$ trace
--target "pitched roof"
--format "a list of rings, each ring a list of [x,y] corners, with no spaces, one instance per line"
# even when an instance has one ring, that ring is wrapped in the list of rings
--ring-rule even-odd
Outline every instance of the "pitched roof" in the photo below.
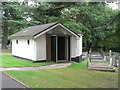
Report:
[[[60,23],[56,22],[53,22],[55,23],[43,24],[44,25],[31,26],[20,31],[10,36],[9,38],[23,37],[33,37],[41,33],[54,26]],[[72,33],[76,34],[78,37],[79,35],[74,32]]]

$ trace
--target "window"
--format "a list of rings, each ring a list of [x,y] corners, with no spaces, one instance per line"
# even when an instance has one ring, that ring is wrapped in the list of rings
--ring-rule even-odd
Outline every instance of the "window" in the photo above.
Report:
[[[16,44],[18,44],[18,40],[16,40]]]
[[[31,41],[27,40],[28,45],[31,43],[29,42]]]

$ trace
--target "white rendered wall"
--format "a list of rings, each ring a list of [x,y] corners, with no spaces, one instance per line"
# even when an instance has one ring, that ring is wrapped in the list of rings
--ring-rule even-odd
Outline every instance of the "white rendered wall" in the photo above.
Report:
[[[82,53],[82,36],[79,38],[77,38],[73,36],[71,38],[71,57],[74,58],[81,55]]]
[[[28,59],[35,60],[35,48],[34,50],[35,43],[33,39],[13,39],[12,42],[12,55],[18,56],[21,57]],[[30,42],[28,46],[27,40],[31,41]],[[17,45],[16,40],[18,40],[18,44]]]
[[[70,46],[71,52],[71,56],[72,58],[76,57],[77,44],[77,40],[76,37],[72,36],[71,39],[70,43],[71,45],[70,44],[71,48]]]
[[[76,56],[78,56],[82,55],[82,36],[78,39],[77,40],[77,45]]]
[[[36,57],[38,58],[35,58],[39,61],[44,60],[46,60],[46,34],[44,34],[40,36],[36,39]]]

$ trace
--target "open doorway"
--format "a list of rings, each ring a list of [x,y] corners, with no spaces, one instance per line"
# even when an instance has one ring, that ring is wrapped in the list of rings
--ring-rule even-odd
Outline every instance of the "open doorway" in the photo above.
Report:
[[[51,60],[56,62],[63,61],[70,61],[70,37],[58,36],[51,36]]]
[[[58,60],[65,60],[65,54],[66,56],[65,51],[65,37],[58,37],[57,40],[57,52]]]

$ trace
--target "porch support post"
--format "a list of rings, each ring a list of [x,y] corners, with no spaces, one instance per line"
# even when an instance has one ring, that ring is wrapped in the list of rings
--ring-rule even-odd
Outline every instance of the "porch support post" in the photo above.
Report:
[[[46,61],[49,62],[51,61],[51,35],[50,34],[46,34]]]
[[[68,58],[70,62],[71,60],[71,44],[72,46],[71,41],[71,37],[68,37]]]
[[[58,39],[56,35],[56,62],[58,62]]]
[[[65,60],[68,61],[68,37],[65,37]]]

